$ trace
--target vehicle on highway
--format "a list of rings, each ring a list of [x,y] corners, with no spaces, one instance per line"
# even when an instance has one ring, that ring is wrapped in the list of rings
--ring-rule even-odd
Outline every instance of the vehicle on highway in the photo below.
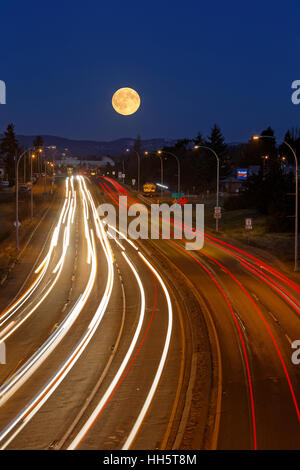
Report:
[[[149,197],[151,197],[156,194],[156,184],[154,183],[150,183],[148,182],[143,185],[143,195]]]

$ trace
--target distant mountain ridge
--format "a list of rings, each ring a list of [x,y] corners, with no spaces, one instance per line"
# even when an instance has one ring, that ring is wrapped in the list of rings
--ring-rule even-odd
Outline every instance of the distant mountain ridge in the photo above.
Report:
[[[128,148],[132,148],[136,138],[121,138],[116,140],[110,141],[78,140],[55,136],[47,135],[41,135],[45,146],[56,146],[56,154],[58,158],[63,153],[65,153],[71,157],[84,157],[93,156],[100,157],[104,155],[115,156],[121,155]],[[165,146],[172,146],[178,140],[172,139],[154,138],[150,139],[141,140],[142,149],[152,151],[159,149]],[[32,143],[36,136],[17,135],[17,138],[21,146],[26,148],[32,146]]]

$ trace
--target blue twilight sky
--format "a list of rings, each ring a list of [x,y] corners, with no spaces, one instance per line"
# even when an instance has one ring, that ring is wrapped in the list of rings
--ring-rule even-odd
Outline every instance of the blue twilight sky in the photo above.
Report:
[[[199,131],[206,134],[215,122],[220,125],[228,142],[245,140],[253,133],[271,124],[280,137],[291,126],[300,126],[300,105],[296,106],[291,103],[291,82],[300,78],[299,37],[300,0],[276,1],[203,1],[199,0],[103,1],[22,1],[0,2],[0,79],[7,83],[7,105],[0,105],[0,133],[9,122],[14,122],[18,134],[49,134],[80,139],[110,140],[125,137],[134,137],[139,133],[142,138],[161,137],[171,138],[192,137]],[[135,115],[128,117],[119,116],[111,107],[111,97],[115,90],[124,86],[135,88],[141,96],[141,107]]]

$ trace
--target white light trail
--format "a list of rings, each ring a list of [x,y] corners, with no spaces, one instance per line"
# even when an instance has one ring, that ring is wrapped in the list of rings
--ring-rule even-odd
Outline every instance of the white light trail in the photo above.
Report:
[[[7,310],[0,316],[1,321],[0,323],[0,327],[10,319],[24,304],[37,288],[41,282],[45,275],[49,266],[54,247],[57,247],[58,238],[63,216],[67,213],[65,210],[66,204],[66,200],[62,209],[58,223],[53,232],[53,233],[48,252],[46,256],[35,272],[40,274],[39,275],[34,282],[26,292]],[[10,325],[15,325],[10,331],[10,332],[6,334],[7,328],[4,329],[0,334],[1,339],[0,343],[4,341],[15,331],[19,328],[30,315],[37,309],[41,302],[36,303],[34,307],[25,317],[22,321],[14,322]],[[57,279],[55,279],[51,288],[47,292],[46,296],[42,296],[42,302],[52,289],[56,283]],[[66,184],[67,186],[67,179]],[[69,220],[68,225],[69,227]]]
[[[6,448],[9,444],[38,411],[48,399],[59,385],[77,361],[89,343],[96,331],[102,319],[107,307],[112,292],[114,277],[113,259],[112,255],[105,231],[93,204],[93,209],[94,221],[99,230],[101,244],[104,250],[108,266],[108,274],[105,291],[97,310],[86,331],[70,354],[56,372],[40,391],[36,395],[14,419],[4,428],[0,434],[0,441],[3,441],[19,424],[19,426],[6,442],[2,445],[1,449]],[[89,296],[94,284],[97,270],[97,263],[95,243],[93,231],[90,231],[92,251],[92,265],[90,277],[84,293],[78,300],[77,304],[74,306],[72,314],[75,312],[81,311]],[[69,328],[70,317],[68,317],[64,326]]]
[[[144,319],[145,313],[145,294],[144,290],[143,285],[136,269],[131,262],[127,256],[123,251],[122,253],[127,263],[130,267],[135,277],[139,287],[141,299],[141,303],[139,319],[137,327],[134,335],[128,350],[122,362],[120,367],[113,380],[107,389],[105,393],[98,404],[94,410],[77,435],[68,447],[68,451],[76,448],[84,437],[94,422],[109,398],[114,389],[118,383],[130,358],[135,347],[141,330]]]
[[[128,450],[136,437],[137,434],[147,413],[150,406],[155,393],[163,371],[167,357],[168,352],[171,339],[172,330],[173,322],[173,315],[171,299],[167,289],[164,282],[159,274],[150,263],[144,256],[143,254],[139,252],[139,255],[154,274],[158,280],[163,290],[166,297],[168,308],[168,325],[165,343],[163,351],[158,368],[153,381],[152,385],[148,394],[146,400],[134,425],[125,443],[122,448],[122,450]]]

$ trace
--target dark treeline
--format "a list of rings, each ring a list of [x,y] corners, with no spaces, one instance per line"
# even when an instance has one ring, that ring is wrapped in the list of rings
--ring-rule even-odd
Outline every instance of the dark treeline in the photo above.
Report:
[[[14,126],[11,122],[7,127],[3,134],[3,136],[0,140],[0,162],[3,163],[6,170],[7,179],[10,186],[14,186],[15,182],[16,160],[26,149],[19,145],[19,143],[16,138]],[[22,175],[21,168],[24,170],[25,165],[25,170],[23,174],[30,175],[30,163],[28,158],[23,158],[23,160],[21,163],[20,172]],[[34,140],[32,144],[32,149],[40,149],[43,145],[43,141],[41,137],[37,136]],[[38,171],[35,167],[37,164],[37,159],[34,163],[33,171]]]
[[[288,173],[285,169],[295,165],[294,157],[286,145],[276,142],[273,129],[269,127],[259,134],[266,137],[255,141],[251,139],[246,144],[228,145],[219,127],[215,124],[206,138],[199,132],[194,139],[179,139],[174,146],[163,148],[164,178],[164,182],[172,191],[176,192],[177,184],[177,162],[173,157],[164,152],[170,152],[176,155],[180,161],[181,171],[181,188],[183,192],[201,194],[215,191],[216,185],[216,160],[212,152],[201,148],[195,149],[194,146],[205,146],[214,150],[220,158],[220,178],[221,182],[229,178],[235,178],[237,168],[248,168],[252,166],[257,166],[257,174],[249,177],[245,183],[239,195],[223,198],[222,205],[227,209],[236,209],[253,208],[266,217],[269,230],[274,231],[287,231],[292,230],[293,226],[295,183],[295,176],[293,172]],[[126,156],[119,157],[116,162],[117,170],[121,171],[124,163],[127,181],[130,182],[132,178],[137,179],[137,158],[134,150],[141,155],[141,184],[148,182],[160,182],[160,160],[155,152],[145,155],[141,140],[138,135],[133,150]],[[284,138],[299,155],[300,153],[300,131],[296,129],[288,130]]]
[[[294,172],[287,173],[286,168],[294,168],[295,163],[293,155],[286,145],[276,142],[273,129],[269,127],[261,132],[262,138],[256,141],[251,140],[244,144],[231,145],[227,144],[220,128],[215,123],[208,136],[204,137],[200,132],[192,139],[180,139],[172,146],[163,148],[164,183],[173,191],[177,191],[177,160],[166,152],[174,153],[180,161],[181,173],[181,190],[185,193],[203,194],[209,192],[215,192],[216,184],[216,159],[211,151],[194,146],[205,146],[215,151],[220,160],[220,181],[236,177],[236,168],[248,168],[255,165],[258,169],[255,175],[248,177],[239,195],[223,198],[221,202],[225,209],[234,209],[253,208],[266,217],[269,229],[273,231],[285,231],[292,230],[293,224],[295,185],[295,177]],[[141,184],[148,182],[160,182],[160,160],[156,152],[150,152],[146,155],[139,135],[132,150],[115,159],[115,168],[116,174],[125,170],[126,180],[129,184],[133,178],[137,181],[137,151],[141,158]],[[15,158],[23,151],[16,138],[13,124],[9,124],[0,141],[0,162],[4,163],[9,184],[13,186],[15,178]],[[286,131],[284,139],[295,151],[300,156],[300,132],[297,128]],[[33,148],[37,149],[43,145],[42,139],[38,136],[33,143]],[[29,163],[27,158],[22,161],[20,170],[26,165],[26,173],[29,174]],[[106,170],[110,172],[114,169],[108,163]]]

